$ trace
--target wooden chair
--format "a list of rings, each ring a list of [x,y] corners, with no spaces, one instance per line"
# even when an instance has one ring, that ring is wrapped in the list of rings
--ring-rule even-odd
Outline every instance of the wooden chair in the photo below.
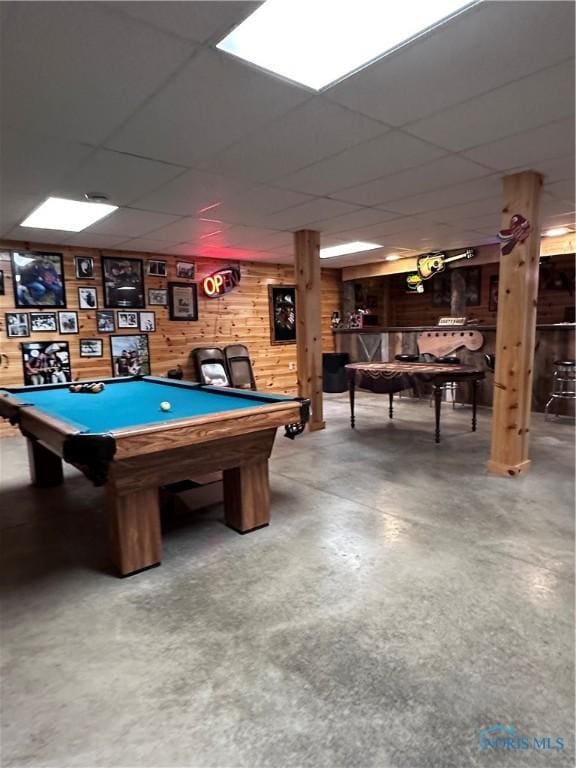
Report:
[[[231,383],[224,353],[222,349],[215,347],[206,347],[204,348],[195,348],[192,352],[196,371],[199,382],[204,385],[230,387]]]
[[[230,376],[231,386],[235,388],[256,390],[256,384],[249,353],[247,347],[241,344],[227,345],[224,349],[225,359]]]

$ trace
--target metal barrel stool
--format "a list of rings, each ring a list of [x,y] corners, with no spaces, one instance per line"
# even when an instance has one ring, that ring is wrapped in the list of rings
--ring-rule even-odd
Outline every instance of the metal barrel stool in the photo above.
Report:
[[[576,400],[576,360],[559,360],[554,362],[554,368],[551,395],[545,407],[545,418],[547,419],[550,408],[555,401],[572,401]],[[560,416],[557,412],[555,415]]]

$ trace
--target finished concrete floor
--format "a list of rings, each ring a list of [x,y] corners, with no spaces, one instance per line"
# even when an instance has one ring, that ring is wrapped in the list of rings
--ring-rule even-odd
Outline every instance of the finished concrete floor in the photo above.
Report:
[[[163,566],[124,580],[114,578],[107,560],[101,492],[70,468],[64,488],[44,491],[29,488],[24,443],[17,437],[2,442],[2,725],[1,763],[5,768],[36,767],[129,768],[159,766],[205,768],[377,767],[570,766],[574,764],[574,474],[573,425],[533,416],[531,473],[519,480],[486,476],[490,411],[480,412],[479,433],[470,433],[468,408],[445,409],[442,445],[433,444],[433,411],[425,404],[401,400],[393,423],[386,418],[387,397],[359,395],[356,431],[349,430],[346,396],[328,396],[326,406],[327,429],[289,442],[279,432],[271,463],[272,525],[243,538],[221,524],[222,507],[183,515],[182,509],[165,521]],[[565,750],[480,751],[479,732],[495,724],[514,726],[518,737],[564,739]]]

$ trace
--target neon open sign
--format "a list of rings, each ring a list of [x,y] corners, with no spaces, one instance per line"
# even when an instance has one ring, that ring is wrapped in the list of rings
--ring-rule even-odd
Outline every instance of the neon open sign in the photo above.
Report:
[[[203,279],[203,290],[206,296],[211,298],[215,298],[230,292],[239,284],[241,277],[241,273],[239,267],[228,267],[217,271]]]

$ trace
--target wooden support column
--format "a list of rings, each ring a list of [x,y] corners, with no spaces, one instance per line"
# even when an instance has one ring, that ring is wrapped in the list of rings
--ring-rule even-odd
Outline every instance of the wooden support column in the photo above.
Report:
[[[534,355],[538,286],[540,234],[539,206],[542,182],[542,177],[537,172],[527,171],[503,178],[503,201],[501,228],[504,239],[501,248],[499,279],[493,414],[492,425],[491,455],[487,465],[488,471],[501,475],[514,476],[529,470],[529,437],[532,395],[532,376]],[[517,235],[524,236],[516,221],[510,220],[518,214],[529,223],[528,237],[519,241]]]
[[[322,370],[321,296],[321,276],[319,250],[321,245],[319,232],[311,230],[301,230],[294,233],[295,255],[295,265],[297,288],[297,359],[299,396],[309,398],[311,402],[311,414],[308,426],[311,431],[322,429],[326,426],[323,417]]]

